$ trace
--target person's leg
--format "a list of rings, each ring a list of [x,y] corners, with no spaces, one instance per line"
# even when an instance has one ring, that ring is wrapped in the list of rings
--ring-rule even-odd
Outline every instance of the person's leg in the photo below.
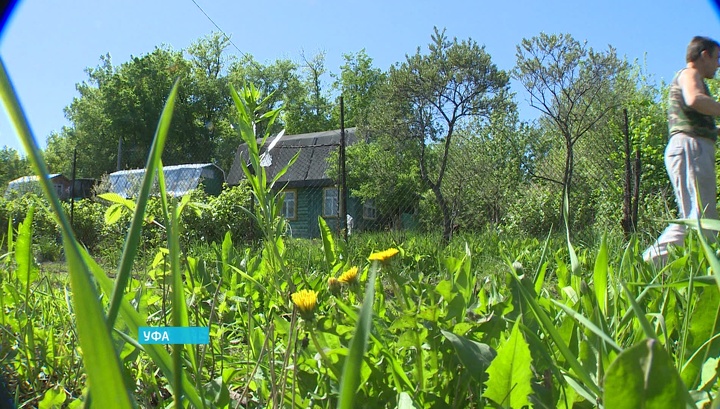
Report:
[[[693,179],[695,172],[693,164],[694,157],[697,153],[697,144],[692,137],[681,134],[676,134],[671,137],[665,151],[665,164],[669,178],[673,187],[678,208],[678,218],[688,218],[693,212],[695,191]],[[685,225],[670,224],[657,239],[643,254],[643,259],[649,262],[658,263],[667,259],[668,246],[683,246],[686,233]]]
[[[715,146],[714,142],[708,139],[701,138],[697,140],[699,154],[697,159],[693,163],[693,182],[697,183],[700,201],[694,214],[694,218],[699,214],[706,219],[718,219],[717,204],[717,192],[715,162]],[[714,241],[718,234],[714,231],[704,229],[703,234],[709,239]]]

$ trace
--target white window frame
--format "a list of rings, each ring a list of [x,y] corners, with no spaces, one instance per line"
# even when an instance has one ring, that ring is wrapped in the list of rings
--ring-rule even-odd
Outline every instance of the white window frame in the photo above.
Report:
[[[323,202],[322,213],[323,217],[338,217],[339,213],[339,193],[337,187],[328,187],[323,189]],[[330,214],[327,211],[329,205],[334,207],[334,213]],[[332,195],[328,195],[328,192],[333,192]],[[328,200],[332,200],[333,202],[328,203]]]
[[[377,207],[376,207],[373,199],[367,199],[363,204],[363,219],[370,220],[376,220],[377,218]]]
[[[298,193],[296,189],[288,189],[283,191],[283,206],[281,210],[282,216],[289,220],[297,220],[297,203]],[[288,195],[291,195],[292,199],[288,200]],[[290,209],[292,214],[288,214]],[[290,207],[290,201],[293,204]]]

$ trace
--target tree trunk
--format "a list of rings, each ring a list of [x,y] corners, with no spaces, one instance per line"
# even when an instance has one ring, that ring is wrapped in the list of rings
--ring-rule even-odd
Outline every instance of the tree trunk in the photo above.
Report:
[[[447,245],[452,237],[452,220],[450,208],[447,203],[441,191],[439,186],[436,185],[432,187],[433,194],[434,193],[443,216],[443,232],[442,241],[444,246]]]
[[[624,117],[624,183],[623,206],[623,213],[622,226],[626,240],[635,229],[634,222],[632,215],[632,177],[631,160],[630,141],[627,109],[623,109]]]
[[[567,217],[568,230],[571,226],[570,209],[570,195],[573,171],[574,167],[573,144],[570,137],[566,137],[566,156],[564,173],[563,178],[563,188],[560,206],[560,213],[559,222],[561,226],[565,224],[565,217]],[[566,197],[568,202],[568,214],[565,216],[565,203]]]

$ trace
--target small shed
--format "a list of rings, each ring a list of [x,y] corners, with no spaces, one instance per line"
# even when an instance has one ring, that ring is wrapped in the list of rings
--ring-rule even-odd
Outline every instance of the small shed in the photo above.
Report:
[[[201,186],[207,194],[217,195],[221,192],[225,177],[224,172],[217,165],[210,163],[201,164],[187,164],[162,167],[168,195],[177,197],[182,196]],[[145,173],[145,169],[133,169],[114,172],[109,175],[110,191],[127,198],[133,198],[138,196]],[[152,191],[157,192],[157,177]]]
[[[91,178],[76,178],[74,182],[74,188],[71,192],[71,195],[74,191],[75,199],[81,199],[91,197],[94,195],[95,188],[98,184],[98,180]]]
[[[278,181],[274,187],[284,192],[283,214],[289,221],[292,236],[307,238],[319,237],[318,217],[323,217],[331,229],[337,229],[339,221],[339,195],[338,180],[330,178],[330,165],[327,159],[338,150],[341,142],[341,129],[294,135],[284,135],[269,153],[261,148],[262,161],[269,181],[276,176],[289,162],[292,157],[299,151],[299,158]],[[361,229],[375,220],[376,213],[371,203],[362,203],[356,198],[349,195],[346,205],[348,215],[355,229]],[[229,185],[239,185],[245,178],[240,163],[249,164],[247,144],[241,144],[238,149],[227,179]],[[356,128],[347,128],[345,132],[345,143],[348,147],[357,141]],[[266,145],[272,142],[272,138],[268,138]]]
[[[35,193],[42,196],[42,189],[41,189],[38,176],[33,175],[31,176],[24,176],[13,180],[8,183],[8,187],[5,194],[5,198],[14,194],[21,195],[28,193]],[[53,185],[59,198],[62,200],[66,200],[70,198],[71,194],[71,189],[72,183],[68,178],[61,174],[57,173],[58,174],[49,174],[48,177]]]

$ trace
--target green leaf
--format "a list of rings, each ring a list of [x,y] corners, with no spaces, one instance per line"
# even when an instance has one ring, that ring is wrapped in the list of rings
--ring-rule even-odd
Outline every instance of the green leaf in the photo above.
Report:
[[[598,303],[603,315],[607,315],[608,305],[608,296],[607,292],[608,286],[608,251],[606,237],[603,235],[599,251],[595,261],[593,280],[597,303]]]
[[[19,228],[15,254],[15,259],[17,266],[16,273],[19,281],[24,289],[28,290],[31,282],[37,277],[37,272],[33,264],[32,245],[32,224],[35,210],[35,206],[31,205],[28,209],[25,219],[20,225]]]
[[[406,392],[401,392],[399,396],[398,404],[397,409],[416,409],[416,408],[413,403],[411,396]]]
[[[653,339],[658,338],[652,326],[647,319],[643,310],[638,302],[642,297],[643,293],[636,299],[626,286],[625,283],[621,282],[621,285],[631,305],[632,309],[635,313],[642,328],[645,333],[646,337]]]
[[[497,355],[490,365],[487,370],[489,378],[484,396],[506,408],[519,408],[531,405],[528,398],[533,392],[531,383],[533,375],[531,369],[532,360],[529,347],[519,330],[519,319],[514,325],[509,338],[499,347]]]
[[[647,339],[621,353],[610,366],[606,374],[604,385],[604,404],[605,408],[622,409],[633,409],[642,408],[649,409],[684,408],[691,400],[686,388],[672,362],[671,358],[657,340]]]
[[[375,282],[378,266],[378,261],[373,261],[367,282],[363,302],[353,338],[350,343],[349,352],[344,364],[340,384],[340,393],[338,403],[338,408],[343,409],[349,409],[353,408],[357,389],[360,383],[360,377],[362,369],[363,359],[371,326],[372,320],[373,305],[375,292]]]
[[[717,357],[720,352],[720,341],[705,342],[717,333],[720,326],[720,314],[718,308],[720,304],[720,293],[716,287],[704,287],[697,299],[690,320],[685,351],[687,357],[683,357],[683,361],[688,360],[683,366],[681,372],[682,379],[689,388],[694,389],[698,384],[702,366],[708,357]]]
[[[65,392],[63,388],[58,385],[46,391],[42,399],[39,403],[38,409],[60,409],[65,401],[67,397]]]
[[[131,200],[126,198],[116,193],[110,192],[108,193],[99,194],[98,197],[112,203],[121,205],[128,208],[128,209],[133,210],[136,204]]]
[[[123,209],[124,209],[123,205],[115,203],[107,208],[104,214],[104,220],[106,225],[111,225],[119,221],[123,213]]]
[[[335,264],[337,260],[337,257],[335,245],[331,230],[322,216],[318,216],[318,222],[319,228],[321,235],[323,244],[323,248],[328,269],[328,271],[332,271]]]
[[[514,278],[518,283],[518,288],[520,293],[524,298],[544,328],[549,337],[555,344],[562,355],[575,373],[585,385],[583,385],[597,395],[600,395],[600,389],[593,379],[589,372],[580,363],[577,357],[570,349],[563,339],[555,324],[549,317],[538,303],[538,302],[522,284],[519,277],[513,273]]]
[[[478,383],[483,384],[486,378],[486,371],[497,354],[490,346],[469,339],[441,329],[441,332],[452,344],[461,362],[470,373],[470,374]]]

